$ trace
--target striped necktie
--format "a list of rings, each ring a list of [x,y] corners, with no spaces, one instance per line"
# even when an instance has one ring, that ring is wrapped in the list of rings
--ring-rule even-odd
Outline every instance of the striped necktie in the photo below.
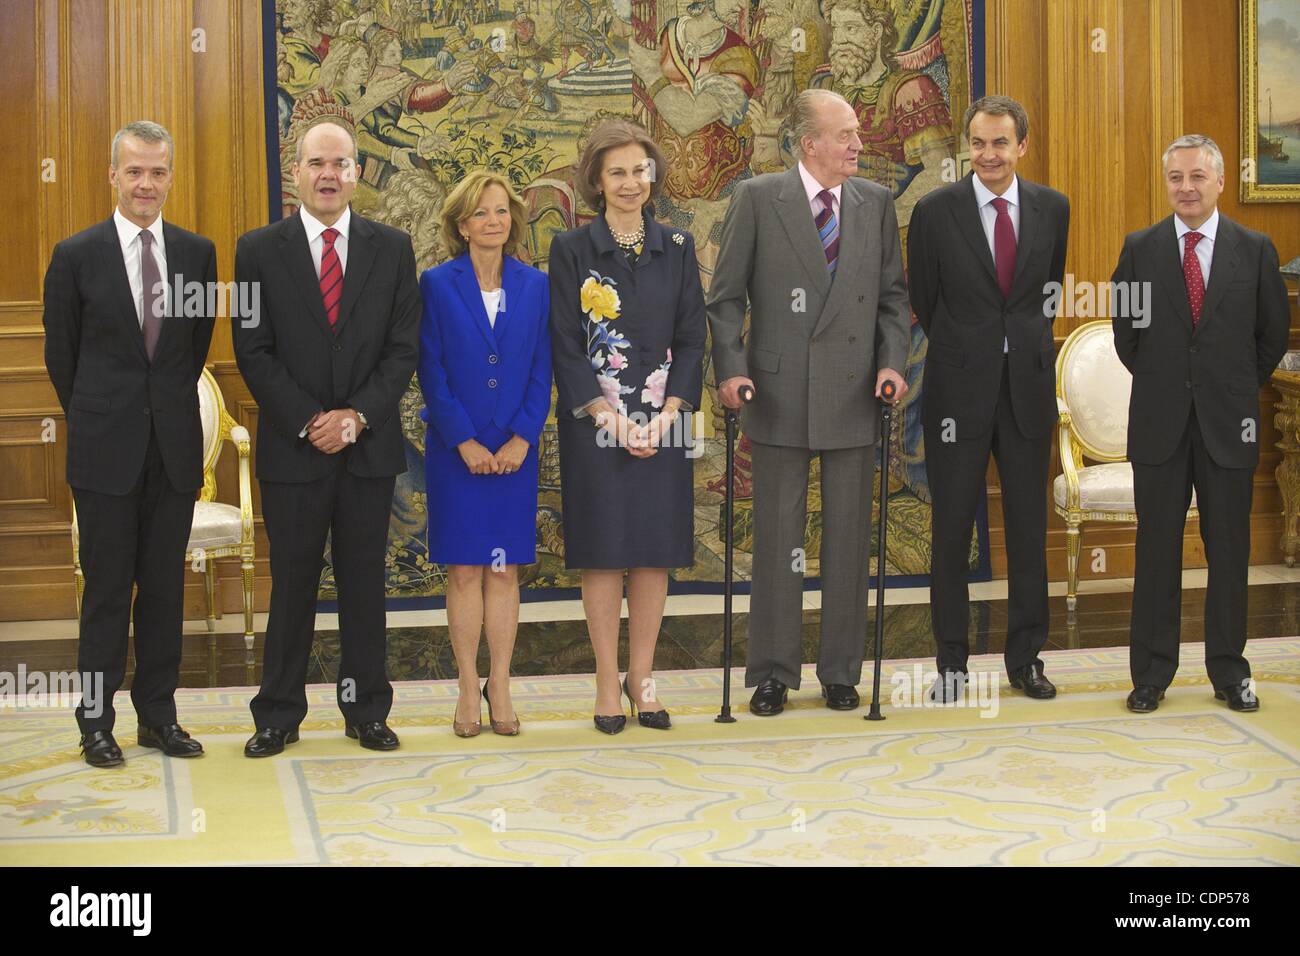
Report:
[[[823,207],[821,212],[816,216],[815,223],[825,253],[828,271],[833,276],[836,271],[840,230],[838,221],[833,211],[831,190],[823,189],[817,197],[822,203]]]
[[[325,311],[331,328],[337,323],[342,291],[343,270],[334,243],[339,234],[338,230],[331,227],[322,231],[323,243],[319,282]]]

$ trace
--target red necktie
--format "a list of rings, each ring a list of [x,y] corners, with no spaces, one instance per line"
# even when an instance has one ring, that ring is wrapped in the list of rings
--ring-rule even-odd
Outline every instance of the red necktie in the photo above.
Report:
[[[343,270],[334,243],[340,232],[331,227],[325,229],[322,233],[324,244],[322,252],[319,284],[325,310],[330,326],[334,326],[338,318],[342,290]]]
[[[1204,298],[1205,288],[1199,260],[1195,252],[1196,245],[1203,238],[1202,234],[1193,231],[1185,234],[1185,250],[1183,258],[1183,266],[1193,326],[1194,330],[1198,324]]]
[[[994,230],[995,263],[998,282],[1004,298],[1009,298],[1014,277],[1017,247],[1014,226],[1007,210],[1009,203],[1003,198],[999,197],[991,200],[997,212]]]

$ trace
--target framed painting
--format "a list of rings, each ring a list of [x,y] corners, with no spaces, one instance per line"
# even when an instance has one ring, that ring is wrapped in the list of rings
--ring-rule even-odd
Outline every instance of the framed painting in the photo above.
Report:
[[[1290,0],[1241,0],[1240,12],[1241,138],[1242,168],[1240,198],[1242,202],[1300,202],[1300,6]]]

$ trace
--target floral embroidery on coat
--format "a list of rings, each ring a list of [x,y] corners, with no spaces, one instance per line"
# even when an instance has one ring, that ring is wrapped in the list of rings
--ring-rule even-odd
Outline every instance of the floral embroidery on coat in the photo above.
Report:
[[[647,376],[641,395],[641,401],[657,409],[663,407],[669,370],[672,363],[672,356],[671,349],[667,349],[666,361]]]
[[[587,353],[604,398],[619,412],[625,411],[622,396],[635,392],[632,387],[622,385],[618,377],[628,364],[623,351],[631,347],[630,341],[612,328],[610,324],[620,316],[621,304],[615,281],[592,270],[580,288],[580,305],[586,316]]]

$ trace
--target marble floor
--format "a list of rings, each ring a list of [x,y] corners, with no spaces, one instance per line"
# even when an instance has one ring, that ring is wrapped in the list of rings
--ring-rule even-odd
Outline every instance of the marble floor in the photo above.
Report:
[[[523,604],[512,672],[520,677],[591,673],[596,669],[579,600]],[[1074,619],[1067,615],[1063,582],[1051,585],[1051,634],[1047,649],[1081,649],[1126,646],[1133,580],[1111,579],[1083,583]],[[256,685],[259,678],[266,615],[256,615],[257,636],[251,657],[244,646],[241,615],[227,613],[210,635],[203,620],[187,622],[180,685],[194,688]],[[656,660],[659,671],[720,667],[723,653],[723,601],[719,595],[680,595],[670,597]],[[404,610],[388,612],[388,667],[393,680],[437,680],[457,676],[443,610]],[[73,670],[76,662],[76,621],[0,622],[0,672],[15,672],[21,663],[28,672]],[[1247,639],[1300,635],[1300,569],[1263,565],[1251,569]],[[886,594],[884,656],[891,661],[932,655],[927,588],[890,589]],[[994,581],[971,585],[972,653],[999,653],[1004,646],[1007,621],[1007,582]],[[320,613],[307,681],[328,682],[335,679],[339,651],[337,614]],[[1204,641],[1202,614],[1206,572],[1202,569],[1184,572],[1182,640],[1187,643]],[[804,663],[815,661],[820,621],[820,592],[805,592],[802,641]],[[748,597],[740,595],[734,605],[734,666],[744,668]],[[480,673],[488,673],[487,645],[480,651]],[[868,633],[874,633],[875,612],[873,591]]]

